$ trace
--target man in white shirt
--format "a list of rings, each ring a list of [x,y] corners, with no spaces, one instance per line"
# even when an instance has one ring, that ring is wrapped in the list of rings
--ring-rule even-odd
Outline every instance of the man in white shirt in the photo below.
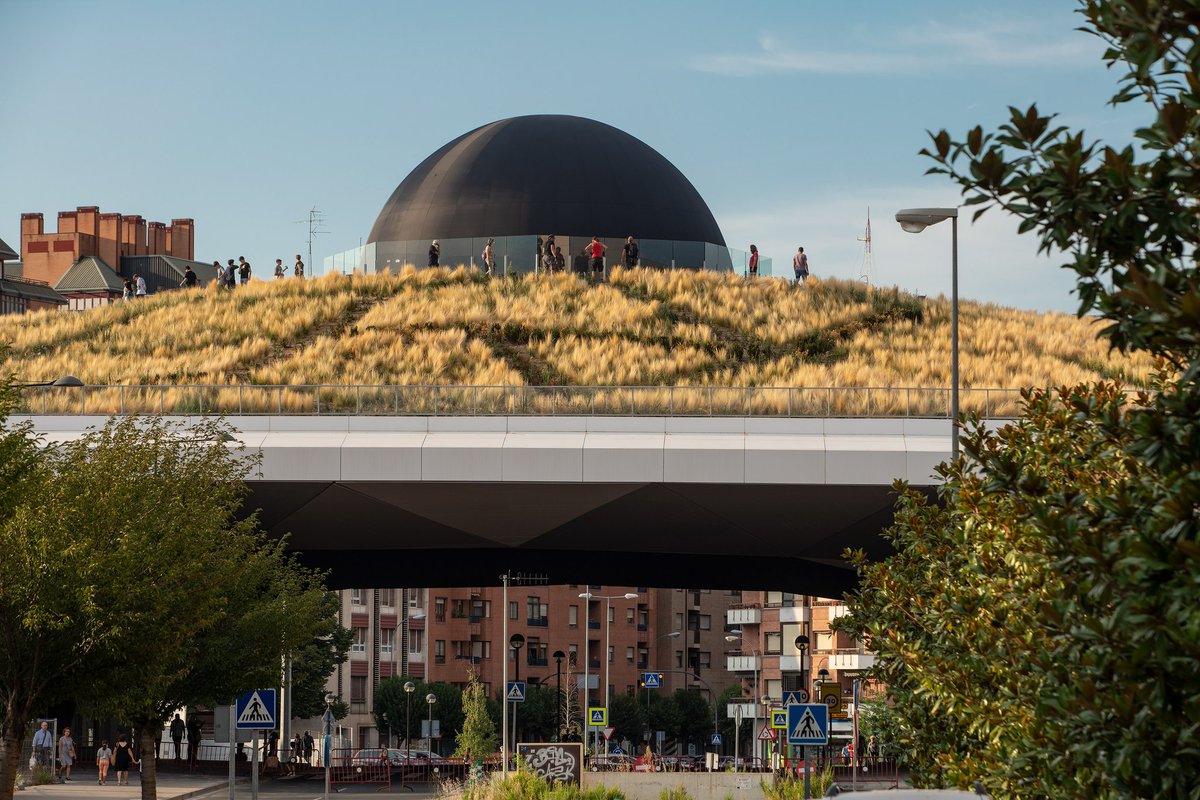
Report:
[[[147,293],[147,287],[144,278],[139,275],[135,275],[136,295],[139,298],[144,298]]]
[[[33,754],[40,765],[50,765],[51,754],[54,742],[53,736],[49,729],[48,721],[42,721],[39,730],[34,734],[33,741]]]

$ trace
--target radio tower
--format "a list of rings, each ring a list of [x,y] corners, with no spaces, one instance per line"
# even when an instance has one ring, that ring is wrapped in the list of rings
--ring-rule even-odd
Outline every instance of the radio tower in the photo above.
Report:
[[[307,244],[308,248],[307,275],[311,276],[315,274],[315,266],[312,262],[312,248],[314,237],[329,232],[319,228],[325,221],[318,209],[315,206],[308,212],[307,219],[296,221],[296,224],[305,224],[308,228]]]
[[[872,287],[873,269],[871,235],[870,212],[868,207],[867,219],[865,233],[864,237],[859,237],[858,240],[865,243],[863,262],[863,271],[859,278],[864,280],[869,290]]]

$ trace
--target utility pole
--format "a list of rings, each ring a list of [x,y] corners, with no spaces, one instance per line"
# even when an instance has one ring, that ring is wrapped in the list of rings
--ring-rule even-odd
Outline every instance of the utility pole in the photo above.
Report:
[[[867,215],[867,222],[864,236],[858,238],[858,241],[865,243],[864,257],[863,262],[863,273],[860,277],[864,280],[868,289],[871,289],[873,278],[873,264],[872,243],[870,220],[870,212],[868,206]]]
[[[306,275],[310,275],[314,274],[315,266],[313,263],[313,243],[315,236],[324,234],[329,232],[327,230],[323,230],[319,227],[324,224],[325,220],[315,205],[309,211],[306,219],[297,221],[294,224],[303,224],[307,225],[307,249],[308,259],[307,263],[308,267]]]

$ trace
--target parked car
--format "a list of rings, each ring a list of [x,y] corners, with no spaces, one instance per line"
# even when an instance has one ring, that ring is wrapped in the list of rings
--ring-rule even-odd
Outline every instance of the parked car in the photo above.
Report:
[[[631,771],[635,760],[630,756],[609,754],[607,755],[599,754],[591,757],[588,766],[589,770],[594,772],[609,771]]]

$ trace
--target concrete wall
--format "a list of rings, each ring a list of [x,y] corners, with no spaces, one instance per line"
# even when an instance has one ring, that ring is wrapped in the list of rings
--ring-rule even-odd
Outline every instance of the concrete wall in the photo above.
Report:
[[[766,797],[759,782],[765,779],[770,780],[770,775],[763,773],[735,773],[725,772],[703,773],[643,773],[621,772],[588,772],[583,775],[582,785],[585,790],[598,785],[619,789],[627,800],[659,800],[661,791],[683,786],[694,800],[724,800],[728,796],[740,800],[761,800]]]

